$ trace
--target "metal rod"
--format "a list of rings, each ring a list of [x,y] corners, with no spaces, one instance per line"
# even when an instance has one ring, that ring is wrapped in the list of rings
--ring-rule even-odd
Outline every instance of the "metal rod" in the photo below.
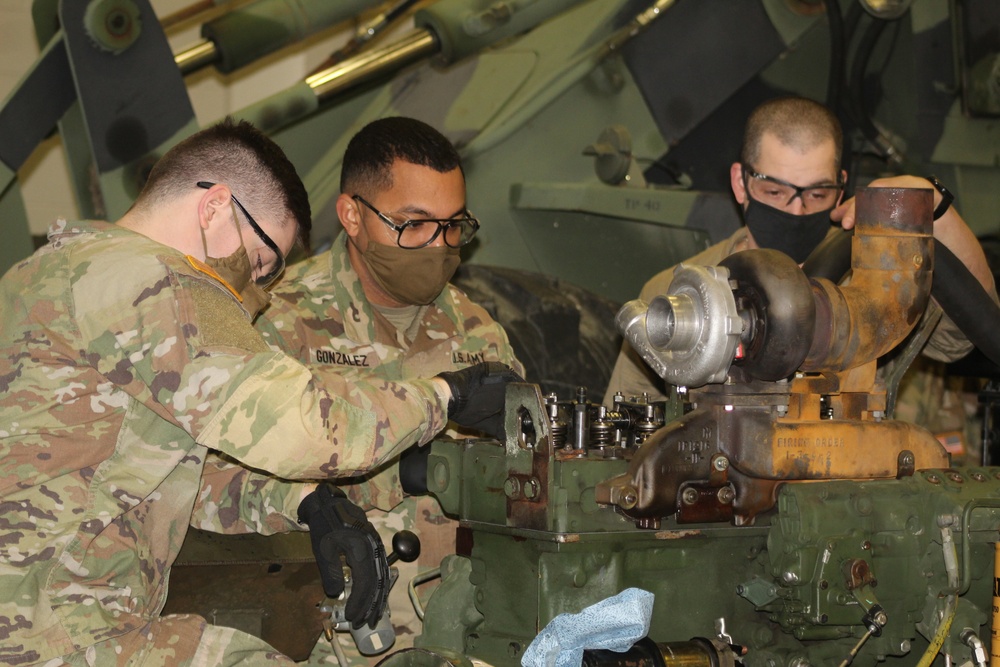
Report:
[[[384,73],[394,71],[432,55],[440,50],[440,45],[436,36],[428,30],[416,29],[397,42],[381,49],[376,49],[361,54],[306,78],[305,82],[315,93],[318,99],[322,101],[356,85],[371,80]]]
[[[393,25],[418,0],[398,0],[397,4],[358,26],[352,38],[328,57],[320,66],[316,67],[313,73],[317,73],[344,61],[358,53],[370,42]]]
[[[183,75],[189,74],[211,64],[217,60],[219,54],[214,43],[208,40],[206,40],[175,55],[175,62]]]

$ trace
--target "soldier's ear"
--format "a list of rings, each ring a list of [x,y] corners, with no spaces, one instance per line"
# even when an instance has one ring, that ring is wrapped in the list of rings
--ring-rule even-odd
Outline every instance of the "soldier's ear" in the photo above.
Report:
[[[198,212],[199,216],[199,222],[203,229],[208,230],[213,224],[223,220],[228,225],[232,224],[229,218],[233,217],[231,202],[231,192],[228,187],[222,184],[215,184],[205,191],[199,202]]]
[[[350,196],[346,194],[340,194],[336,201],[336,210],[340,221],[346,233],[352,238],[356,238],[360,231],[361,225],[361,214],[359,204]]]
[[[738,204],[743,205],[746,199],[745,184],[743,177],[743,169],[742,164],[738,162],[734,162],[731,166],[730,172],[731,182],[731,187],[735,198]]]

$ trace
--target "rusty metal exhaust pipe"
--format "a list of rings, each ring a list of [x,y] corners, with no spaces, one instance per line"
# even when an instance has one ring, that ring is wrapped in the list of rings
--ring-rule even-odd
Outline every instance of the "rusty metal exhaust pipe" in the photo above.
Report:
[[[800,371],[839,371],[858,366],[878,358],[898,345],[915,326],[925,309],[931,288],[933,259],[932,215],[933,195],[928,189],[861,188],[856,197],[856,231],[852,243],[852,272],[848,285],[840,287],[825,279],[811,280],[816,307],[816,326],[813,342]]]

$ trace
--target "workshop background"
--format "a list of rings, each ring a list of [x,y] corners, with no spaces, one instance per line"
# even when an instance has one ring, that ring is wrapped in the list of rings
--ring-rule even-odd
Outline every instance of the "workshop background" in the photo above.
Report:
[[[214,68],[206,68],[185,78],[199,123],[204,125],[286,87],[290,81],[300,80],[318,63],[349,38],[354,27],[352,22],[327,31],[321,36],[276,53],[230,75],[221,74]],[[18,173],[23,193],[32,235],[44,235],[51,221],[58,217],[74,218],[79,216],[59,135],[49,138]],[[41,50],[36,42],[31,14],[32,0],[0,0],[0,98],[5,100],[34,62]],[[200,41],[199,29],[204,20],[220,15],[226,9],[218,8],[181,22],[166,33],[175,53]],[[152,0],[151,4],[160,19],[177,15],[193,3],[189,0]],[[225,7],[239,6],[245,2],[230,2]]]

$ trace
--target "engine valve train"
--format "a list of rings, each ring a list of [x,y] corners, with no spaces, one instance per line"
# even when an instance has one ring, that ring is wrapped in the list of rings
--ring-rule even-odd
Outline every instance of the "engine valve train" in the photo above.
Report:
[[[517,665],[530,641],[557,615],[579,610],[633,586],[655,593],[649,636],[626,654],[588,650],[585,664],[798,666],[859,664],[930,665],[940,652],[960,664],[986,665],[1000,509],[1000,468],[953,468],[942,445],[922,428],[891,419],[886,379],[875,362],[914,330],[926,307],[934,268],[929,190],[861,190],[850,278],[842,284],[807,276],[786,256],[760,249],[735,254],[716,267],[679,266],[669,291],[648,304],[629,302],[617,318],[625,337],[684,400],[663,402],[619,394],[610,407],[587,402],[584,392],[564,402],[527,384],[508,387],[504,440],[435,440],[428,461],[427,488],[460,523],[459,552],[441,562],[442,581],[424,607],[424,631],[413,648],[387,658],[387,665],[444,660],[457,664]]]

